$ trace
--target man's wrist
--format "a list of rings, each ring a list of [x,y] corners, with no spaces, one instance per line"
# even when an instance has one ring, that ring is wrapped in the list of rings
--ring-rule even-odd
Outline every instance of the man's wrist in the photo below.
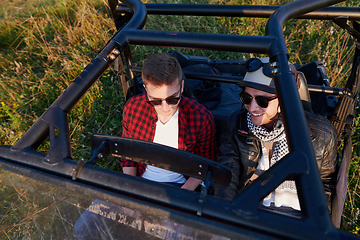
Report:
[[[137,171],[136,167],[123,167],[122,169],[124,174],[133,175],[131,176],[136,176],[136,169]]]

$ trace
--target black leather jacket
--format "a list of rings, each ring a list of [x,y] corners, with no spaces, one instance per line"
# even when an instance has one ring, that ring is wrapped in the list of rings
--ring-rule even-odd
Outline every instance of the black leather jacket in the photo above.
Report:
[[[261,144],[259,139],[250,132],[247,126],[246,118],[247,112],[245,109],[240,109],[231,115],[222,131],[218,153],[218,162],[228,166],[232,171],[232,179],[230,185],[225,189],[218,186],[215,187],[215,195],[219,196],[228,200],[232,200],[236,193],[246,185],[255,171],[262,154]],[[337,148],[336,143],[337,135],[335,127],[326,118],[310,113],[306,113],[306,118],[309,128],[310,136],[321,178],[323,182],[326,195],[329,205],[329,211],[331,208],[331,195],[334,189],[336,180],[337,152]]]

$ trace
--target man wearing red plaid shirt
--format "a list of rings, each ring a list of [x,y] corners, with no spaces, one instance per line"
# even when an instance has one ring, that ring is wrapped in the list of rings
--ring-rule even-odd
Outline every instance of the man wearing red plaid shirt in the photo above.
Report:
[[[146,92],[142,94],[130,98],[125,105],[123,113],[123,137],[149,141],[191,152],[215,161],[216,151],[216,132],[214,120],[211,113],[207,108],[193,100],[182,95],[184,87],[184,82],[182,79],[182,71],[180,65],[176,59],[168,55],[162,54],[156,54],[149,57],[144,63],[142,71],[142,78]],[[122,159],[121,164],[124,173],[135,176],[140,176],[149,180],[179,186],[185,189],[194,190],[202,180],[190,177],[187,181],[181,174],[147,165]]]

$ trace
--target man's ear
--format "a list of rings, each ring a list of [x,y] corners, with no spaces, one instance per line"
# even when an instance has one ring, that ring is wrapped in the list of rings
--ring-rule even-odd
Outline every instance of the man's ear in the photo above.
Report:
[[[181,95],[183,93],[184,89],[184,80],[182,80],[181,86],[182,84],[181,89]]]

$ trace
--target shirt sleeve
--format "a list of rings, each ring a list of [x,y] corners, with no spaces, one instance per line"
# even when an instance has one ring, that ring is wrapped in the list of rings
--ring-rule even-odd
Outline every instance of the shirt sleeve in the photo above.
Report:
[[[131,134],[130,134],[132,130],[129,128],[131,128],[129,122],[129,108],[130,110],[129,104],[130,106],[129,102],[126,104],[125,104],[123,112],[123,116],[122,125],[123,125],[122,130],[122,137],[126,137],[130,138],[131,136]],[[120,164],[122,168],[125,167],[137,167],[137,163],[129,160],[124,159],[120,159]]]
[[[201,133],[198,139],[199,155],[206,158],[213,160],[217,159],[216,158],[217,147],[216,134],[216,129],[214,120],[213,116],[210,111],[209,113],[205,115],[204,120],[201,127],[202,129]]]

